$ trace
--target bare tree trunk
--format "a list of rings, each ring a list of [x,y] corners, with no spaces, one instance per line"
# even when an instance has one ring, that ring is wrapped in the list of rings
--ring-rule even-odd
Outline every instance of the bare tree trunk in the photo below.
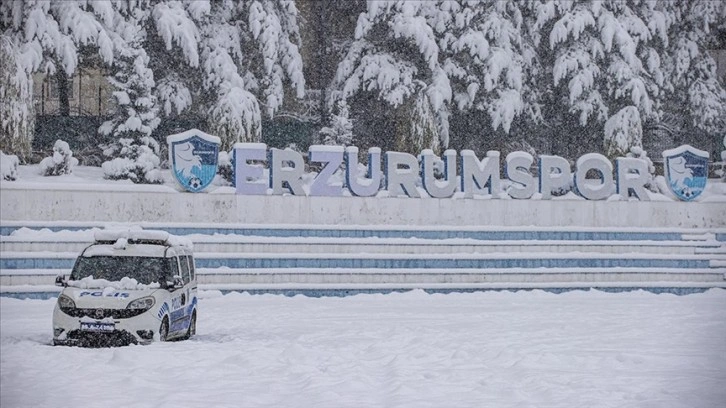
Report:
[[[62,69],[56,69],[56,78],[58,90],[59,106],[59,114],[62,116],[70,116],[70,112],[69,91],[73,91],[69,89],[69,83],[68,78],[66,72]],[[57,65],[60,67],[60,64]]]
[[[330,16],[329,0],[320,0],[314,3],[317,9],[314,13],[316,18],[315,22],[317,42],[318,46],[315,53],[317,69],[317,80],[320,91],[320,99],[319,103],[320,115],[320,121],[324,124],[328,123],[328,112],[326,106],[326,96],[327,82],[329,77],[325,63],[329,60],[329,54],[331,50],[331,46],[329,37],[327,33],[327,25],[326,18]]]

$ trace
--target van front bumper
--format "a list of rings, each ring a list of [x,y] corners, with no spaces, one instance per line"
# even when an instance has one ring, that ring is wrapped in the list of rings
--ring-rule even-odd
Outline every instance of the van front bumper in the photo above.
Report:
[[[127,318],[113,319],[113,330],[90,330],[87,325],[81,323],[94,323],[93,318],[86,316],[82,317],[70,316],[64,312],[56,305],[53,316],[53,344],[86,347],[108,347],[135,344],[147,344],[157,339],[161,321],[154,316],[150,310],[136,316]],[[110,323],[107,318],[102,320],[95,320],[95,323],[106,325]]]

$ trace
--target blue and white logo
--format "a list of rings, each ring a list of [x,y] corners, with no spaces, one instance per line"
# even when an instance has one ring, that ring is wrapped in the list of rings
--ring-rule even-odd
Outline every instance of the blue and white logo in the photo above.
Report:
[[[167,141],[169,148],[170,161],[173,173],[176,179],[185,190],[192,192],[199,192],[206,188],[212,181],[217,171],[219,147],[221,143],[220,138],[205,133],[196,129],[193,129],[182,133],[168,136]]]
[[[690,201],[695,199],[702,193],[705,188],[708,176],[708,163],[709,153],[694,148],[688,145],[684,145],[677,148],[662,152],[665,160],[664,167],[666,181],[671,191],[680,199],[684,201]]]

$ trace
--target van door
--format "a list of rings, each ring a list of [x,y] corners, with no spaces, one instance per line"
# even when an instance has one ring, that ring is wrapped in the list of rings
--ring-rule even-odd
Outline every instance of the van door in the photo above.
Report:
[[[177,289],[173,292],[172,303],[172,308],[170,326],[170,332],[176,332],[188,329],[193,307],[191,296],[191,278],[188,257],[180,254],[176,257],[179,265],[179,273],[183,282],[183,286]]]
[[[193,298],[196,298],[197,292],[197,283],[194,259],[192,255],[186,255],[189,265],[191,285],[191,294]]]

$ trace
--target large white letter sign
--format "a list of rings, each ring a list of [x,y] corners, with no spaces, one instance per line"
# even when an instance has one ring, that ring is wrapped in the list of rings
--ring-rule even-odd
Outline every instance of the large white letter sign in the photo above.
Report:
[[[334,146],[314,145],[309,148],[309,161],[323,163],[324,165],[317,177],[314,180],[310,187],[310,196],[343,196],[342,182],[333,184],[329,183],[330,179],[333,175],[340,167],[343,162],[344,150],[344,146]]]
[[[268,182],[263,179],[263,166],[260,164],[253,164],[249,161],[265,161],[267,157],[267,146],[262,143],[235,143],[234,148],[235,176],[236,194],[255,195],[265,195],[268,187]]]
[[[493,198],[497,198],[500,191],[500,175],[499,162],[500,152],[496,151],[488,151],[485,158],[480,162],[472,150],[464,150],[460,152],[462,160],[461,165],[461,190],[466,198],[470,198],[475,194],[491,194]]]
[[[626,199],[632,195],[643,201],[651,201],[647,190],[645,187],[649,180],[648,164],[645,161],[637,158],[616,158],[617,187],[617,193]]]
[[[569,187],[571,179],[571,172],[569,162],[564,158],[557,156],[553,156],[541,155],[539,160],[540,174],[540,192],[542,195],[542,199],[551,199],[553,190],[565,189]]]
[[[586,199],[591,200],[602,200],[609,197],[614,193],[615,189],[613,178],[613,169],[612,164],[605,156],[595,153],[590,153],[582,156],[577,160],[575,176],[575,186],[579,194]],[[600,183],[596,183],[588,182],[587,174],[591,169],[599,173]]]
[[[457,153],[453,150],[446,150],[444,153],[443,164],[444,162],[444,176],[443,180],[436,180],[434,172],[434,161],[437,159],[432,150],[426,149],[421,152],[422,158],[423,176],[423,184],[424,188],[431,197],[438,198],[447,198],[453,196],[456,186],[456,159]]]
[[[302,155],[295,151],[290,149],[282,150],[274,148],[270,150],[270,187],[275,195],[282,195],[286,187],[293,195],[305,195],[301,180],[304,170],[304,161]],[[291,162],[292,166],[285,166]]]
[[[508,189],[508,193],[512,198],[519,199],[530,199],[536,190],[535,178],[531,175],[529,170],[534,162],[534,158],[531,154],[524,152],[512,152],[507,155],[505,159],[505,172],[506,176],[512,183]]]
[[[385,168],[386,182],[386,189],[391,196],[395,197],[404,195],[415,198],[421,197],[416,187],[416,183],[418,178],[419,163],[416,157],[408,153],[392,152],[386,152],[385,156],[386,160]]]
[[[367,197],[374,196],[379,192],[382,177],[381,166],[381,149],[376,147],[370,148],[368,155],[368,162],[366,178],[362,181],[357,177],[358,161],[358,148],[353,146],[345,148],[346,178],[346,183],[348,188],[354,196]]]

